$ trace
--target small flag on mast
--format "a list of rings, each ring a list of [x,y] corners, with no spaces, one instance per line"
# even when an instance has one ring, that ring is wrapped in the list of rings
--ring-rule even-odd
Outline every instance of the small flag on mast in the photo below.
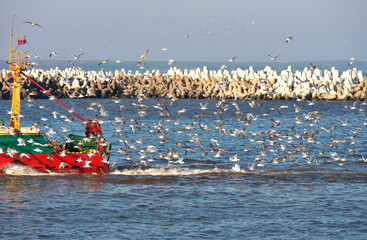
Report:
[[[22,39],[18,40],[18,45],[24,45],[26,43],[26,39]]]

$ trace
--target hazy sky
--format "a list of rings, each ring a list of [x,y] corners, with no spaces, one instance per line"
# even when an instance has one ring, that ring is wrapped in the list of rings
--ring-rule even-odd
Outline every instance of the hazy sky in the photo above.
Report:
[[[60,0],[56,1],[46,0],[18,0],[14,1],[0,0],[0,54],[1,60],[7,60],[9,48],[9,35],[11,23],[11,13],[15,13],[14,30],[16,34],[26,34],[28,42],[35,54],[39,55],[46,59],[51,51],[57,52],[60,59],[72,60],[71,54],[85,53],[80,59],[89,60],[111,59],[124,61],[137,60],[146,49],[150,49],[146,61],[175,59],[177,61],[226,61],[228,57],[238,56],[236,62],[259,61],[269,61],[268,55],[281,55],[277,60],[283,62],[290,61],[343,60],[355,55],[358,60],[367,60],[367,1],[361,0],[309,0],[305,1],[291,0],[220,0],[90,0],[86,1],[76,0]],[[41,24],[45,29],[36,27],[30,28],[26,20]],[[285,44],[285,39],[292,34],[295,40]],[[183,38],[187,33],[192,33],[189,37]],[[162,48],[169,48],[169,51],[162,51]]]

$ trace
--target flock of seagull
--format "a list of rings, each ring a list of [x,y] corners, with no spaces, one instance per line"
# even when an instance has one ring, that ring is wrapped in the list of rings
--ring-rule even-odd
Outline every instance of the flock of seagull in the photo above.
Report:
[[[139,69],[143,69],[147,68],[146,63],[142,63],[142,62],[146,56],[149,51],[149,49],[147,49],[140,57],[139,61],[138,62]],[[349,61],[347,62],[348,66],[353,65],[357,65],[359,64],[355,61],[356,59],[355,55],[354,57],[350,57]],[[41,26],[41,25],[34,22],[28,21],[24,21],[24,23],[28,23],[31,28],[35,26],[39,27],[43,29],[45,28]],[[291,35],[286,38],[285,41],[287,43],[291,42],[291,41],[296,39],[297,38]],[[273,56],[269,54],[268,53],[268,57],[269,57],[271,61],[276,61],[279,56],[280,58],[280,55]],[[85,53],[80,53],[76,55],[72,54],[73,60],[79,60],[79,57]],[[230,62],[234,62],[235,60],[238,56],[233,56],[235,57],[227,57],[227,61]],[[98,65],[105,64],[109,63],[109,59],[106,59],[98,63]],[[184,39],[188,38],[189,37],[194,33],[192,32],[188,32],[190,33],[185,34],[183,38]],[[174,58],[167,61],[170,68],[172,64],[173,63],[175,62]],[[49,57],[55,56],[56,57],[58,56],[56,52],[50,52]],[[162,48],[162,51],[166,52],[171,50],[168,48]],[[310,63],[312,70],[318,68],[311,63]],[[119,60],[115,60],[116,64],[123,63]],[[38,64],[34,62],[33,62],[29,65],[33,66]],[[38,59],[42,57],[36,56],[34,57]],[[228,29],[229,25],[229,24],[225,25]],[[231,23],[232,26],[235,23]]]
[[[243,104],[233,101],[229,102],[222,100],[215,102],[200,102],[200,106],[195,108],[203,112],[198,113],[186,108],[178,109],[175,114],[173,105],[179,100],[172,96],[168,104],[164,105],[165,100],[157,100],[157,105],[149,106],[144,103],[146,97],[142,96],[136,102],[132,102],[132,106],[119,105],[120,111],[133,111],[132,107],[136,109],[138,118],[129,118],[115,117],[112,123],[116,130],[117,136],[133,139],[140,132],[140,138],[134,140],[118,139],[117,143],[124,145],[117,151],[128,160],[132,161],[138,157],[139,163],[145,165],[155,161],[155,154],[158,150],[159,160],[167,161],[167,164],[184,164],[184,161],[198,157],[197,153],[208,157],[208,161],[212,162],[215,169],[219,169],[218,165],[226,165],[226,161],[214,161],[213,159],[228,158],[228,163],[233,164],[232,169],[240,170],[240,159],[249,161],[250,155],[254,157],[253,163],[249,165],[248,169],[253,170],[257,167],[263,167],[269,163],[276,164],[284,162],[319,164],[321,159],[337,162],[341,166],[345,164],[347,159],[359,156],[360,160],[366,162],[363,154],[359,153],[359,149],[353,149],[357,137],[367,124],[366,121],[348,131],[350,119],[340,119],[340,123],[334,122],[333,126],[325,122],[320,110],[313,110],[307,111],[306,108],[314,109],[315,101],[304,102],[302,107],[296,102],[291,107],[287,105],[265,109],[264,103],[256,100],[248,100]],[[341,106],[354,115],[365,118],[367,114],[363,107],[367,102],[355,102]],[[149,108],[157,109],[161,118],[156,124],[141,123],[149,116],[147,112]],[[148,131],[149,135],[155,135],[158,143],[148,145],[145,150],[142,146],[143,139],[147,138],[144,129]],[[232,145],[227,149],[221,146],[226,145],[223,141],[230,141],[229,136],[240,146],[245,153],[234,151]],[[294,112],[294,121],[285,121],[282,115]],[[190,113],[194,115],[188,118],[180,117]],[[256,127],[256,121],[261,125],[267,125],[267,127]],[[216,105],[214,109],[208,107],[208,103]],[[233,120],[239,124],[226,123]],[[203,123],[204,118],[210,119]],[[165,145],[170,145],[163,151]],[[174,139],[183,139],[178,142]],[[339,128],[344,128],[341,133]],[[260,108],[259,112],[254,109]],[[344,137],[337,137],[344,134]],[[185,122],[186,118],[190,122]]]
[[[347,159],[352,156],[359,156],[363,162],[367,162],[363,155],[359,153],[359,149],[353,149],[357,137],[367,124],[367,121],[347,131],[340,133],[339,128],[349,126],[349,119],[340,119],[340,124],[331,125],[324,120],[320,110],[307,111],[305,107],[300,107],[297,102],[291,106],[285,105],[264,109],[264,103],[251,99],[246,100],[245,104],[234,101],[227,102],[226,100],[201,102],[198,108],[201,112],[196,112],[190,117],[186,116],[192,112],[187,107],[173,111],[179,99],[172,95],[168,96],[168,99],[157,99],[157,104],[150,106],[146,104],[153,102],[144,95],[140,94],[135,101],[131,102],[131,106],[120,105],[121,99],[113,99],[113,104],[120,104],[116,107],[122,115],[132,115],[137,114],[135,118],[126,118],[115,115],[111,121],[104,120],[109,115],[102,103],[94,102],[88,107],[87,111],[99,112],[99,122],[115,129],[116,143],[120,146],[117,152],[128,161],[137,162],[143,166],[158,160],[167,162],[168,165],[177,164],[181,165],[189,159],[197,158],[199,154],[206,156],[216,169],[220,169],[224,162],[212,160],[221,158],[225,155],[234,170],[240,170],[240,160],[249,156],[254,156],[253,162],[249,165],[248,169],[253,170],[257,167],[263,167],[267,163],[277,164],[288,161],[298,163],[319,164],[321,158],[336,162],[340,165],[344,165]],[[367,103],[354,103],[343,106],[354,116],[360,115],[367,116],[367,112],[363,107]],[[245,154],[231,149],[224,149],[222,138],[233,137]],[[48,118],[42,118],[35,126],[43,122],[48,130],[47,134],[51,139],[55,133],[54,128],[48,125]],[[149,114],[159,113],[161,119],[155,123],[144,123],[144,119],[149,119]],[[143,147],[144,139],[148,134],[155,137],[157,143]],[[144,69],[147,65],[143,62],[149,51],[148,49],[139,57],[138,64],[140,69]],[[285,111],[294,113],[293,121],[285,121],[281,117]],[[61,115],[56,112],[48,114],[56,119],[58,115],[63,116],[65,122],[72,123],[74,118]],[[45,28],[40,25],[30,21],[23,21],[31,27]],[[258,121],[265,125],[269,128],[253,127]],[[74,60],[78,60],[84,54],[83,52],[72,56]],[[289,36],[284,42],[288,43],[296,39],[294,36]],[[348,65],[356,64],[356,57],[351,57]],[[275,61],[280,55],[273,56],[269,54],[270,61]],[[109,63],[109,58],[97,63],[100,65]],[[228,62],[234,62],[237,56],[228,58]],[[58,56],[56,52],[50,52],[49,57]],[[39,106],[39,110],[48,111],[47,107]],[[70,132],[68,128],[62,125],[63,132]],[[191,32],[183,36],[183,40],[191,36]],[[344,133],[348,134],[342,138],[334,137]],[[215,108],[209,108],[208,103],[215,104]],[[318,67],[310,63],[312,70]],[[26,107],[36,107],[32,104],[28,103]],[[161,51],[169,51],[170,49],[164,47]],[[169,66],[175,61],[170,58]],[[185,115],[183,119],[190,120],[189,122],[179,119]],[[309,106],[316,102],[308,102]],[[175,141],[175,139],[182,139],[182,141]],[[141,137],[133,139],[136,135]],[[253,112],[256,109],[263,109]],[[204,124],[202,119],[206,119]]]
[[[362,133],[367,124],[364,120],[367,115],[365,108],[367,102],[336,103],[347,112],[340,117],[348,116],[350,118],[337,120],[332,123],[327,123],[321,111],[316,108],[318,102],[298,100],[291,104],[276,106],[272,101],[270,107],[266,107],[267,102],[249,99],[240,102],[233,100],[201,101],[198,106],[189,106],[180,103],[176,97],[172,95],[165,99],[148,99],[144,94],[140,94],[136,100],[120,99],[114,99],[104,104],[93,101],[85,111],[96,114],[96,118],[102,125],[104,132],[113,132],[113,139],[108,139],[116,144],[115,148],[120,156],[115,155],[115,159],[121,159],[143,167],[156,162],[170,166],[180,166],[187,162],[193,162],[197,159],[212,164],[215,170],[223,169],[230,165],[233,171],[242,171],[241,165],[247,164],[250,171],[268,164],[277,164],[285,162],[292,162],[298,164],[320,164],[321,160],[335,162],[341,166],[345,164],[349,158],[357,158],[361,161],[367,162],[361,149],[354,149],[358,135]],[[51,140],[56,133],[47,118],[43,118],[33,126],[45,125],[47,129],[46,133]],[[53,111],[48,113],[56,119],[62,119],[66,122],[73,123],[75,119]],[[33,107],[45,111],[42,115],[47,115],[48,108],[44,105],[36,106],[27,102],[27,107]],[[351,124],[352,118],[362,118],[359,125]],[[71,132],[63,123],[62,132]],[[110,117],[107,108],[111,108],[113,113]],[[118,165],[120,161],[113,161],[111,165]],[[290,115],[289,119],[282,116]],[[144,142],[148,144],[145,148]]]

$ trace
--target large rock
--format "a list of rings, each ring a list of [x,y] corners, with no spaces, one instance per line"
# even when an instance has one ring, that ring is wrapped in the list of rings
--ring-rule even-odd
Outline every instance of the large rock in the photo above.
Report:
[[[338,97],[336,93],[321,93],[320,96],[325,100],[334,100],[338,98],[336,97]]]

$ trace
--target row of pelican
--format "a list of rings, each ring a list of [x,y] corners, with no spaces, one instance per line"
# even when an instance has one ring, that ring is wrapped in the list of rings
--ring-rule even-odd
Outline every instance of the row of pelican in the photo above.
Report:
[[[67,68],[62,71],[58,68],[46,70],[38,69],[27,70],[25,73],[50,88],[52,93],[60,97],[66,96],[73,97],[116,97],[120,98],[137,96],[139,94],[145,94],[149,97],[156,97],[163,98],[173,94],[180,98],[199,98],[220,99],[225,98],[240,99],[251,98],[276,99],[296,99],[294,98],[325,100],[339,100],[358,99],[363,100],[367,98],[367,89],[362,71],[355,68],[344,71],[340,74],[338,70],[333,67],[329,70],[322,70],[317,68],[311,69],[305,68],[301,71],[297,70],[293,72],[291,66],[279,73],[268,66],[261,70],[256,71],[251,66],[247,69],[228,70],[224,67],[215,71],[204,66],[203,68],[181,70],[176,67],[171,67],[165,74],[158,70],[147,71],[143,73],[123,69],[107,72],[102,69],[98,71],[85,71],[79,68]],[[0,82],[1,98],[6,100],[11,85],[9,81],[11,77],[8,70],[3,69],[0,75]],[[42,93],[34,89],[25,89],[37,97],[42,97]]]

